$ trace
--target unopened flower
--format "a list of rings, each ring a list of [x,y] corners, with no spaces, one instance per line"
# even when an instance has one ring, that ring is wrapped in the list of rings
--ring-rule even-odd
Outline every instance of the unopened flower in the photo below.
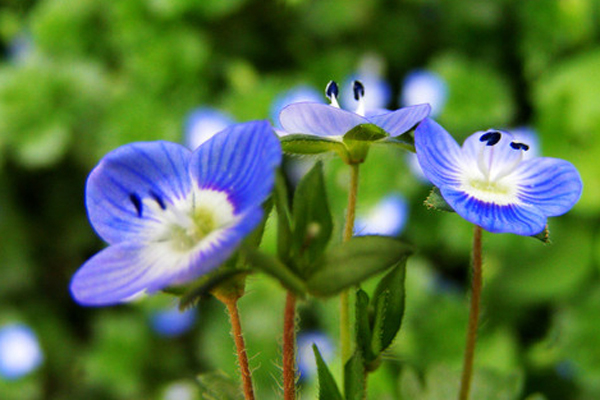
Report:
[[[90,222],[100,237],[111,245],[87,261],[76,273],[71,283],[72,296],[80,303],[86,305],[107,305],[121,302],[143,293],[151,293],[172,285],[183,284],[211,271],[228,259],[241,242],[259,223],[263,216],[262,204],[274,186],[274,169],[280,163],[281,153],[279,142],[267,121],[260,121],[235,125],[217,134],[204,143],[193,152],[181,145],[162,141],[134,143],[123,146],[106,155],[89,175],[86,188],[86,205]]]
[[[447,203],[463,218],[491,232],[499,233],[506,232],[522,235],[534,235],[544,231],[548,217],[561,215],[570,210],[581,197],[582,183],[579,173],[571,163],[559,159],[543,157],[524,159],[524,152],[529,150],[528,144],[517,141],[509,132],[492,130],[476,133],[466,139],[462,147],[439,125],[431,119],[426,119],[415,130],[415,145],[419,162],[425,174],[432,183],[437,186]]]

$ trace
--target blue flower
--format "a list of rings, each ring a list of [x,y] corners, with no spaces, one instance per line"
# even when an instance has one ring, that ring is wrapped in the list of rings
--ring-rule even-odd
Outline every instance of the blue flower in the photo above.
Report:
[[[435,73],[425,70],[414,70],[407,75],[403,82],[403,87],[400,102],[403,106],[406,106],[423,103],[429,103],[431,106],[431,116],[436,116],[441,113],[446,103],[448,95],[448,86],[442,77]]]
[[[581,196],[582,182],[579,173],[571,163],[563,160],[545,157],[524,159],[524,154],[529,148],[527,144],[516,141],[510,133],[492,130],[476,133],[466,139],[462,147],[439,125],[431,119],[426,119],[415,130],[415,145],[420,165],[431,182],[438,187],[447,203],[463,218],[491,232],[499,233],[508,232],[523,235],[534,235],[544,231],[548,217],[562,215],[572,208]]]
[[[334,347],[329,337],[324,333],[317,331],[300,332],[297,337],[297,362],[300,379],[307,379],[313,377],[317,371],[317,367],[313,349],[313,344],[316,345],[325,362],[330,361],[334,354]]]
[[[151,326],[158,335],[169,338],[181,336],[192,328],[197,318],[197,310],[193,308],[189,308],[183,311],[182,311],[176,306],[155,311],[151,315],[150,320]]]
[[[36,369],[42,362],[44,357],[37,338],[35,334],[28,326],[21,324],[10,324],[0,328],[0,376],[7,379],[16,379],[26,375]]]
[[[232,117],[216,109],[205,107],[201,107],[192,111],[187,117],[185,125],[185,133],[184,142],[187,147],[193,150],[209,139],[220,131],[234,124],[235,122]]]
[[[319,136],[339,140],[348,132],[359,125],[368,124],[376,125],[392,137],[397,137],[411,129],[424,118],[429,115],[430,109],[428,103],[404,108],[395,111],[381,110],[366,110],[364,100],[365,88],[359,81],[355,81],[353,87],[354,96],[358,103],[356,112],[341,109],[337,99],[339,92],[337,84],[332,81],[327,85],[326,94],[330,101],[330,105],[312,102],[302,102],[291,104],[284,108],[279,115],[280,125],[287,134],[301,134]]]
[[[305,85],[299,85],[277,95],[271,106],[270,113],[271,118],[276,122],[278,122],[278,116],[282,109],[290,104],[300,102],[315,102],[319,103],[321,100],[321,96],[319,92],[311,86]]]
[[[151,293],[169,286],[186,283],[216,268],[228,259],[246,235],[256,227],[263,217],[262,204],[274,186],[274,170],[281,160],[281,150],[279,142],[267,121],[259,121],[235,125],[215,135],[193,152],[180,145],[163,141],[134,143],[123,146],[107,154],[89,175],[86,188],[86,204],[90,222],[100,237],[111,245],[87,261],[76,273],[71,283],[72,296],[80,303],[86,305],[107,305],[121,302],[143,293]]]
[[[408,205],[406,200],[401,196],[397,194],[392,194],[387,196],[378,203],[365,215],[361,215],[357,216],[355,224],[355,235],[359,236],[366,235],[385,235],[392,236],[399,235],[402,231],[407,221],[408,213]]]

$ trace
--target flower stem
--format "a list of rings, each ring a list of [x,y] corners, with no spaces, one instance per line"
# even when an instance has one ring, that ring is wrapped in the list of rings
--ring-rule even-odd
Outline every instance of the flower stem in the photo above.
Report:
[[[255,400],[250,370],[245,343],[242,332],[241,323],[237,305],[238,297],[232,297],[218,296],[217,298],[224,303],[229,313],[233,336],[237,352],[238,360],[243,387],[244,396],[245,400]]]
[[[351,357],[351,330],[349,306],[349,290],[344,290],[340,296],[340,340],[341,350],[342,372],[346,361]],[[359,173],[359,164],[350,164],[351,172],[351,177],[348,198],[348,203],[344,230],[343,235],[343,241],[347,241],[351,239],[353,234],[358,189]]]
[[[296,298],[294,294],[288,291],[286,301],[284,315],[283,348],[283,380],[284,400],[295,400],[296,394],[295,382],[296,380],[295,355],[296,303]]]
[[[472,277],[472,287],[470,311],[467,334],[466,344],[459,396],[459,400],[468,400],[469,396],[472,375],[474,355],[476,345],[482,283],[482,228],[476,225],[474,228],[472,261],[473,266]]]

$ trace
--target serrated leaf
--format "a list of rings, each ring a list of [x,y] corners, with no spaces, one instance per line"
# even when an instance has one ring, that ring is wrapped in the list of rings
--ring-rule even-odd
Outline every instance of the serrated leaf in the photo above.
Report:
[[[316,344],[313,344],[313,350],[315,357],[317,367],[319,387],[319,400],[343,400],[342,396],[332,375],[321,355]]]
[[[345,400],[362,400],[366,398],[366,389],[365,382],[366,378],[364,365],[364,361],[361,350],[357,348],[352,356],[347,362],[344,367],[344,378]]]
[[[296,262],[301,274],[305,273],[307,268],[322,255],[331,237],[333,224],[325,189],[322,162],[317,162],[314,166],[303,178],[298,185],[294,195],[292,216],[293,220],[293,228],[291,248],[292,256]]]
[[[294,273],[291,269],[274,257],[252,248],[244,249],[243,250],[246,261],[249,266],[266,273],[276,279],[286,288],[301,298],[305,298],[307,290],[304,281]]]
[[[438,210],[439,211],[454,212],[454,210],[445,200],[441,194],[439,188],[433,187],[429,195],[423,204],[430,209]]]
[[[378,354],[388,348],[399,331],[404,313],[405,299],[405,284],[406,258],[384,276],[378,284],[374,293],[372,302],[375,313],[372,342],[373,353]]]
[[[313,271],[306,281],[309,292],[318,296],[330,296],[351,287],[388,268],[401,261],[413,252],[412,246],[393,238],[384,236],[364,236],[353,238],[349,241],[334,246],[328,250],[320,261],[316,263]]]
[[[282,261],[286,262],[290,257],[289,253],[292,239],[291,220],[287,187],[285,180],[280,170],[279,170],[276,176],[276,183],[273,196],[273,200],[277,214],[277,252],[278,256]]]
[[[200,391],[201,398],[204,400],[243,400],[244,398],[243,394],[240,389],[240,384],[224,374],[220,372],[209,372],[197,376],[197,380]]]
[[[364,290],[358,289],[356,293],[356,307],[355,311],[356,315],[356,344],[361,350],[364,355],[365,361],[367,363],[371,362],[377,357],[373,354],[371,346],[372,336],[369,306],[369,296]]]

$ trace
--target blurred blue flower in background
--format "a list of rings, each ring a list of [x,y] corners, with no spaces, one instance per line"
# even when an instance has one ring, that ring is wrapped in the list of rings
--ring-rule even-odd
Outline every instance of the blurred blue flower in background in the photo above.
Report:
[[[298,85],[276,96],[272,103],[270,110],[270,115],[277,127],[280,127],[279,122],[279,114],[284,107],[292,103],[305,102],[322,103],[322,97],[321,93],[311,86],[305,85]]]
[[[356,99],[352,92],[353,82],[358,80],[364,85],[365,89],[363,101],[365,110],[385,110],[388,106],[390,102],[392,93],[391,85],[382,77],[384,67],[382,59],[374,55],[369,55],[364,57],[361,61],[357,72],[347,79],[342,86],[345,90],[342,91],[340,101],[344,108],[350,109],[356,106]]]
[[[43,354],[36,336],[32,329],[23,324],[9,324],[0,328],[0,377],[11,380],[20,378],[30,373],[40,366],[43,360]]]
[[[185,123],[184,132],[184,142],[185,146],[193,150],[208,140],[217,133],[234,124],[235,122],[233,118],[227,114],[214,108],[206,107],[201,107],[192,111],[188,116]]]
[[[548,217],[562,215],[571,209],[580,198],[582,190],[582,181],[576,168],[569,162],[558,159],[540,157],[526,160],[523,153],[529,149],[527,144],[519,142],[508,132],[490,130],[477,132],[466,139],[462,147],[439,125],[431,119],[425,119],[415,130],[415,145],[420,164],[425,174],[440,191],[445,200],[461,217],[491,232],[498,233],[508,232],[523,235],[536,235],[544,230]]]
[[[355,235],[383,235],[392,236],[399,235],[403,230],[406,224],[408,217],[408,203],[400,194],[392,194],[385,197],[373,207],[364,215],[359,214],[356,219],[355,226]]]
[[[340,108],[338,101],[339,90],[337,84],[331,80],[326,89],[326,96],[330,99],[331,105],[311,102],[301,102],[288,105],[280,112],[279,119],[281,126],[287,134],[303,134],[331,138],[339,138],[358,125],[367,124],[372,124],[376,125],[393,137],[399,136],[409,130],[429,115],[430,109],[428,103],[404,108],[395,111],[366,109],[364,98],[367,89],[358,81],[354,81],[353,90],[354,96],[358,103],[356,111],[352,112]]]
[[[216,268],[229,258],[246,235],[258,225],[263,216],[262,204],[273,188],[275,170],[281,160],[281,146],[268,121],[257,121],[232,126],[214,136],[193,152],[180,145],[163,141],[134,143],[123,146],[107,154],[89,175],[86,187],[86,204],[90,222],[100,237],[111,245],[86,262],[73,277],[71,287],[72,296],[82,305],[108,305],[126,301],[145,293],[151,293],[169,286],[188,282]]]
[[[316,345],[324,361],[327,362],[333,358],[334,352],[333,343],[327,335],[318,331],[305,331],[307,332],[302,332],[297,335],[297,362],[300,379],[308,379],[315,375],[317,371],[317,367],[313,349],[313,344]]]
[[[402,90],[399,101],[402,106],[407,106],[425,103],[429,103],[431,107],[431,117],[438,116],[442,112],[447,100],[448,94],[448,88],[446,83],[441,76],[433,72],[425,70],[415,70],[407,74],[402,84]]]
[[[197,309],[191,308],[182,311],[176,306],[172,307],[153,311],[150,317],[151,328],[159,335],[165,337],[177,337],[182,335],[191,330],[197,319]]]

